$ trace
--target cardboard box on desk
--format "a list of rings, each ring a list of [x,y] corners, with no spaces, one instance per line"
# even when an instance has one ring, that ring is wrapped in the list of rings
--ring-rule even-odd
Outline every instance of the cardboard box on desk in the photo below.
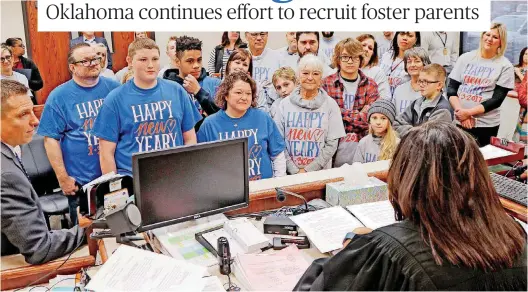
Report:
[[[344,207],[350,205],[387,200],[388,198],[388,189],[386,183],[374,177],[369,177],[367,183],[362,185],[354,185],[345,181],[341,182],[329,183],[326,186],[326,201],[332,205],[336,206],[339,205]]]

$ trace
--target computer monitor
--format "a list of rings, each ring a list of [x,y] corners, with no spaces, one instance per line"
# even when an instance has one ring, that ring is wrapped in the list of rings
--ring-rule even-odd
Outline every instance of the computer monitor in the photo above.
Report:
[[[216,214],[248,206],[249,200],[248,157],[248,142],[247,138],[236,139],[197,144],[159,151],[134,154],[132,158],[133,162],[133,175],[135,199],[142,217],[142,225],[138,231],[144,231]]]

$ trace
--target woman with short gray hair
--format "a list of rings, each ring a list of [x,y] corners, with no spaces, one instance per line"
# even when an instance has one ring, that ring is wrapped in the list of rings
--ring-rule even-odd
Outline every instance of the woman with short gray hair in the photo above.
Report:
[[[419,74],[425,66],[431,64],[427,51],[419,47],[415,47],[405,51],[403,60],[405,71],[410,76],[410,80],[396,87],[393,95],[392,100],[396,107],[397,114],[403,113],[409,104],[422,96],[419,90],[418,79]]]
[[[287,173],[293,174],[331,168],[332,158],[337,149],[339,139],[345,135],[340,109],[336,101],[330,97],[321,88],[324,65],[322,61],[312,54],[307,54],[298,62],[298,75],[300,85],[287,97],[279,104],[274,120],[285,140],[286,144]]]

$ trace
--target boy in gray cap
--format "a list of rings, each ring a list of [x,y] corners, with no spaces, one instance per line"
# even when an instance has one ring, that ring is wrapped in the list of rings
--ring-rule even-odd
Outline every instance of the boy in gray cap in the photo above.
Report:
[[[438,64],[431,64],[424,67],[419,76],[418,83],[420,87],[420,92],[422,96],[414,101],[406,108],[404,112],[396,117],[394,124],[394,129],[399,133],[400,137],[404,135],[413,127],[432,120],[449,122],[453,122],[454,116],[453,110],[448,100],[442,96],[442,91],[446,74],[445,69]]]
[[[396,114],[396,107],[391,101],[384,99],[379,99],[372,104],[368,112],[369,130],[369,134],[360,140],[352,162],[358,162],[365,163],[374,162],[380,160],[386,160],[391,159],[394,152],[399,141],[397,134],[392,127]]]

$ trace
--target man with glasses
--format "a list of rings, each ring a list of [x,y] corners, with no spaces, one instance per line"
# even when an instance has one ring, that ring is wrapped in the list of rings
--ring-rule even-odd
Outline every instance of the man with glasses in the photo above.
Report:
[[[443,121],[452,123],[454,118],[454,112],[449,101],[443,97],[442,92],[445,83],[446,75],[446,70],[441,64],[431,64],[425,66],[419,75],[418,83],[422,97],[417,99],[410,104],[403,113],[397,116],[394,123],[394,128],[402,138],[412,127],[418,126],[428,121]]]
[[[110,52],[110,48],[105,38],[103,37],[99,37],[95,36],[95,32],[93,31],[85,31],[81,32],[82,35],[77,38],[71,40],[70,43],[70,48],[71,48],[77,44],[82,43],[92,44],[101,43],[105,45],[107,49],[107,59],[108,57],[107,67],[108,69],[112,69],[112,53]]]
[[[54,89],[49,95],[42,114],[38,134],[45,136],[45,146],[49,160],[54,170],[63,193],[68,197],[70,212],[70,218],[73,224],[77,224],[77,215],[76,210],[79,191],[78,185],[86,184],[101,175],[101,171],[99,159],[99,141],[92,131],[95,120],[107,94],[120,84],[112,79],[100,76],[101,69],[100,65],[101,61],[94,48],[86,43],[81,43],[72,47],[68,55],[68,63],[69,69],[72,74],[72,79]]]
[[[258,84],[262,84],[266,81],[272,82],[271,81],[274,72],[280,67],[280,55],[275,51],[271,49],[266,47],[268,39],[268,32],[246,32],[245,36],[248,42],[249,49],[252,55],[253,68],[252,77]],[[262,86],[258,86],[259,88]]]
[[[368,111],[370,107],[380,96],[378,92],[378,87],[374,80],[363,73],[360,69],[364,54],[363,48],[361,43],[355,39],[348,38],[341,41],[336,45],[333,56],[332,61],[333,66],[337,69],[337,72],[325,78],[323,82],[323,88],[330,96],[336,100],[340,108],[345,128],[346,136],[340,140],[334,163],[334,167],[338,167],[346,163],[352,164],[356,148],[359,140],[368,134]]]
[[[26,48],[21,38],[8,38],[6,41],[6,45],[12,47],[13,55],[13,70],[25,74],[28,79],[28,85],[32,92],[32,98],[35,105],[36,103],[35,92],[41,89],[44,84],[39,70],[37,66],[33,61],[23,56],[26,54]],[[24,72],[28,72],[27,74]]]

